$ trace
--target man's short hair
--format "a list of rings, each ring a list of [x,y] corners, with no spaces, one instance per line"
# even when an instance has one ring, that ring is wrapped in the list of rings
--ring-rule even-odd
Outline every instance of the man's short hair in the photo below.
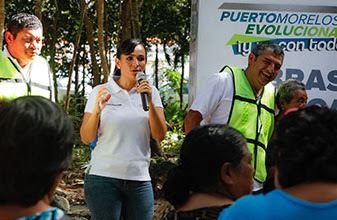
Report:
[[[17,205],[27,207],[35,204],[50,192],[57,176],[63,171],[67,169],[70,164],[72,159],[73,137],[73,128],[71,120],[61,107],[57,104],[45,98],[36,96],[26,96],[7,102],[0,103],[0,199],[0,205]]]
[[[258,43],[257,43],[253,49],[252,52],[255,56],[256,57],[260,56],[263,52],[265,50],[269,50],[279,56],[280,56],[284,57],[284,52],[282,48],[276,43],[271,41],[263,41]]]
[[[43,29],[42,23],[41,22],[35,15],[24,13],[20,13],[15,15],[10,19],[10,20],[7,26],[7,31],[9,31],[14,37],[15,40],[17,33],[24,29],[24,28]]]

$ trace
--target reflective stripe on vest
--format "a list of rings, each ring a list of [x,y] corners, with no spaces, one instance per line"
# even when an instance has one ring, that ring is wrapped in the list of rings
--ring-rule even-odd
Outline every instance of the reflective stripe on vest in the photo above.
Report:
[[[242,69],[234,67],[229,67],[233,75],[234,84],[233,101],[228,122],[228,124],[243,133],[247,140],[247,146],[253,157],[252,163],[255,169],[254,178],[260,182],[264,182],[267,174],[265,165],[266,153],[266,149],[273,132],[274,127],[275,105],[275,87],[270,83],[263,88],[261,98],[256,101],[254,93]]]
[[[35,82],[26,82],[20,72],[19,68],[15,66],[14,62],[7,57],[2,57],[2,52],[0,49],[0,99],[13,99],[21,96],[32,95],[40,95],[50,99],[50,94],[51,87]]]

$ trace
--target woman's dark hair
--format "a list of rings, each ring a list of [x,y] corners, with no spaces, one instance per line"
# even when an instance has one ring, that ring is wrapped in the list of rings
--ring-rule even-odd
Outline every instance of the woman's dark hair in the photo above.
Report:
[[[300,184],[320,181],[337,183],[337,149],[336,145],[337,123],[337,111],[329,109],[325,107],[310,106],[287,115],[280,120],[276,132],[277,138],[275,144],[275,151],[276,165],[279,171],[279,182],[282,187],[285,188]]]
[[[122,54],[124,55],[128,55],[132,53],[137,45],[142,44],[144,48],[146,53],[146,48],[144,43],[139,39],[127,39],[122,42],[118,48],[117,51],[116,57],[120,59]],[[114,74],[116,76],[120,76],[121,74],[120,69],[116,68],[115,67]]]
[[[177,208],[184,204],[192,193],[199,192],[218,192],[217,185],[220,180],[220,170],[224,163],[229,162],[235,167],[240,168],[241,160],[245,154],[244,147],[246,144],[246,140],[242,134],[237,130],[226,125],[212,124],[214,125],[207,125],[195,128],[187,135],[181,147],[180,153],[180,157],[178,161],[178,166],[170,170],[167,180],[164,185],[165,197],[169,202]]]
[[[13,204],[23,206],[30,206],[35,204],[45,196],[51,189],[54,183],[56,176],[68,168],[72,159],[73,137],[73,128],[71,120],[60,106],[42,97],[32,96],[21,97],[11,101],[0,104],[0,181],[0,205]]]

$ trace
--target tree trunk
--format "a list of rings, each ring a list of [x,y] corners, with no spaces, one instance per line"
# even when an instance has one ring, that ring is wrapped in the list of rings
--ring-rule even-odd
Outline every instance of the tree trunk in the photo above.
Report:
[[[76,59],[74,70],[75,74],[74,88],[75,88],[74,94],[78,94],[79,82],[79,73],[78,75],[79,67],[79,59]]]
[[[107,59],[107,65],[110,73],[111,67],[110,50],[108,39],[108,34],[104,34],[104,42],[105,48]],[[107,3],[108,2],[104,1],[104,29],[105,33],[109,33],[109,28],[108,23],[109,25],[108,16]]]
[[[3,42],[4,31],[6,30],[4,30],[5,14],[5,0],[0,0],[0,50],[2,50]]]
[[[81,10],[81,12],[79,27],[78,33],[76,39],[74,46],[74,51],[72,60],[70,65],[68,82],[66,95],[65,100],[64,109],[67,113],[68,106],[69,108],[70,96],[70,90],[72,82],[72,74],[74,69],[74,65],[76,61],[77,54],[80,41],[81,34],[84,21],[84,17],[86,16],[87,5],[85,4],[85,0],[81,0],[80,7],[82,9],[83,7],[83,10]]]
[[[107,63],[106,54],[104,43],[104,34],[103,32],[104,26],[103,22],[104,18],[104,0],[98,0],[98,9],[97,13],[98,21],[98,37],[99,49],[103,71],[104,76],[103,81],[104,83],[108,81],[110,73]]]
[[[140,39],[141,37],[139,24],[138,13],[138,7],[137,0],[132,0],[131,9],[131,17],[132,33],[132,38],[136,38]]]
[[[50,46],[50,50],[51,56],[50,63],[51,71],[53,75],[54,90],[55,98],[55,102],[58,103],[58,89],[56,73],[55,56],[56,52],[56,48],[57,34],[55,33],[59,33],[57,31],[59,14],[58,1],[56,0],[54,0],[55,7],[56,9],[54,19],[53,28],[52,41]]]
[[[141,8],[144,1],[145,0],[138,0],[137,3],[138,11],[139,13],[140,8]]]
[[[158,44],[156,44],[156,48],[155,53],[156,51],[155,62],[155,85],[158,90],[159,79],[158,81],[158,67],[159,63],[158,54]]]
[[[182,109],[183,103],[183,90],[184,74],[184,67],[185,59],[184,54],[181,54],[182,71],[181,75],[180,90],[180,109]]]
[[[42,8],[42,4],[41,0],[35,0],[35,15],[38,17],[41,22],[42,22],[42,14],[41,10]]]
[[[120,8],[120,15],[121,27],[119,37],[120,35],[120,42],[121,42],[127,39],[134,38],[141,38],[139,22],[139,11],[143,3],[143,0],[124,0],[121,5]]]
[[[120,38],[120,42],[122,42],[127,39],[130,39],[131,37],[131,23],[129,19],[130,19],[131,11],[131,0],[124,0],[122,4],[121,5],[120,13],[121,27],[121,33],[119,34]]]
[[[85,84],[86,70],[85,65],[86,67],[86,59],[87,55],[86,51],[83,55],[82,60],[83,69],[82,74],[83,72],[82,79],[82,96],[86,95],[85,94]],[[85,45],[84,48],[85,50]]]
[[[94,42],[93,29],[91,22],[89,20],[88,16],[85,16],[85,25],[87,32],[86,30],[87,35],[87,39],[89,43],[90,47],[90,51],[92,66],[92,70],[94,78],[93,79],[93,86],[99,85],[100,83],[100,70],[97,62],[96,55],[96,51],[94,46]]]

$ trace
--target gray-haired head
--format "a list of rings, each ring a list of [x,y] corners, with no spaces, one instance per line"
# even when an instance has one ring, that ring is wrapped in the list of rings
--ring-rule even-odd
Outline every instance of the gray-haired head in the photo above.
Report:
[[[289,79],[287,80],[282,82],[278,89],[276,97],[276,102],[278,107],[281,108],[279,101],[280,98],[282,98],[289,104],[292,99],[294,98],[295,92],[297,90],[305,90],[305,85],[303,82],[293,79]]]
[[[282,48],[276,43],[271,41],[262,41],[264,42],[257,43],[253,49],[252,52],[255,56],[256,57],[257,57],[262,54],[264,50],[269,50],[279,56],[285,57],[284,56],[284,52]]]

